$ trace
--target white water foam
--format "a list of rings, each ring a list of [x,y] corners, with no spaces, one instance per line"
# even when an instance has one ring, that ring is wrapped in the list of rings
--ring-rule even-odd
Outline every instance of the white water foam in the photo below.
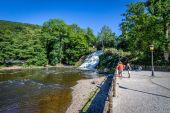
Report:
[[[88,56],[85,60],[85,62],[78,68],[81,70],[95,70],[95,69],[99,62],[99,56],[104,53],[100,50],[101,51],[97,51],[89,55]]]

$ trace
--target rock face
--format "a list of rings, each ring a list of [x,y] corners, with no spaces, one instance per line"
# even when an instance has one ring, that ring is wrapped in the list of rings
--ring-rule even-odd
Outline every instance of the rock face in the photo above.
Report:
[[[88,56],[85,60],[85,62],[78,68],[81,70],[95,70],[95,69],[99,62],[99,56],[104,53],[100,50],[101,51],[97,51],[89,55]]]

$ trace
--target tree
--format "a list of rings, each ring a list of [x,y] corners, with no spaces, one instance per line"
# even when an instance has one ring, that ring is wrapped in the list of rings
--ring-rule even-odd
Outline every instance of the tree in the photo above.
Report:
[[[68,26],[68,36],[64,42],[64,56],[63,63],[67,64],[71,64],[72,65],[76,63],[76,61],[78,61],[82,55],[83,55],[87,52],[88,48],[88,44],[86,39],[84,31],[79,26],[75,24],[71,24],[73,25]]]
[[[164,58],[168,63],[169,59],[170,52],[169,43],[170,43],[169,39],[170,41],[169,36],[169,30],[170,14],[170,0],[148,0],[147,3],[148,8],[150,13],[158,18],[159,18],[159,22],[160,20],[163,26],[163,30],[162,28],[164,35],[164,49],[163,47],[164,51]]]
[[[0,43],[1,41],[0,46],[0,52],[1,50],[0,55],[0,62],[1,60],[4,64],[6,60],[9,60],[14,58],[14,54],[12,52],[13,47],[12,46],[12,41],[11,37],[12,33],[10,30],[3,30],[5,31],[1,30],[0,31]]]
[[[52,19],[44,23],[43,26],[40,26],[28,24],[24,24],[16,22],[0,21],[0,42],[1,40],[0,47],[0,63],[2,64],[6,64],[6,62],[13,61],[11,62],[19,61],[23,62],[28,65],[45,65],[48,63],[51,65],[55,65],[58,63],[62,63],[70,65],[74,65],[79,59],[82,56],[88,52],[88,47],[92,45],[94,36],[91,28],[86,31],[75,24],[69,25],[65,24],[63,20],[56,19]]]
[[[121,35],[117,38],[116,43],[117,41],[117,47],[115,47],[119,50],[120,49],[124,51],[129,51],[129,50],[128,46],[129,48],[128,40],[124,37]]]
[[[101,29],[101,30],[98,35],[98,44],[102,46],[102,50],[103,49],[106,47],[115,47],[115,33],[113,33],[111,29],[107,26],[103,26]]]
[[[43,24],[43,31],[46,50],[47,56],[48,59],[50,64],[54,65],[59,62],[60,63],[62,62],[63,56],[63,44],[65,37],[66,39],[67,33],[67,27],[63,20],[56,19],[52,19],[48,21]]]
[[[94,34],[93,35],[93,31],[89,26],[85,31],[85,35],[88,45],[92,47],[96,45],[96,42],[97,40]]]
[[[60,20],[53,19],[46,22],[44,23],[42,33],[43,31],[43,36],[42,41],[44,44],[45,49],[46,47],[47,58],[50,64],[54,65],[58,63],[71,64],[71,65],[75,64],[76,60],[77,62],[81,56],[86,53],[88,46],[84,30],[82,29],[77,25],[76,24],[68,25],[65,24],[64,21]]]
[[[136,59],[144,60],[144,58],[146,62],[150,62],[147,60],[150,59],[149,51],[149,46],[150,44],[154,44],[155,48],[155,51],[160,51],[160,49],[162,45],[162,40],[163,32],[160,30],[162,29],[161,24],[158,18],[147,11],[148,9],[145,4],[144,2],[138,2],[136,3],[130,4],[129,3],[127,11],[122,15],[125,17],[122,22],[120,26],[122,31],[122,35],[123,41],[125,41],[128,43],[127,48],[127,50],[130,50]],[[153,53],[158,54],[154,56],[157,57],[154,59],[158,59],[158,57],[158,56],[162,56],[162,53],[160,52],[155,52]],[[159,58],[160,61],[162,59],[160,58]]]
[[[29,65],[42,65],[46,64],[46,58],[44,49],[41,44],[39,35],[41,34],[41,30],[39,26],[26,24],[18,23],[16,22],[0,21],[0,42],[1,40],[0,47],[0,51],[1,49],[0,56],[0,61],[4,63],[2,64],[5,64],[10,61],[11,62],[20,61],[24,62]]]

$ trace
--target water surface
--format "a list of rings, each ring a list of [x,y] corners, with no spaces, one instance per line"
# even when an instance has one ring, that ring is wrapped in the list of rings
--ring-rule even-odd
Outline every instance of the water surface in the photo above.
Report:
[[[75,85],[76,85],[77,80],[89,78],[93,77],[97,77],[96,75],[92,74],[93,76],[83,74],[79,71],[73,68],[45,68],[41,69],[34,69],[20,70],[16,70],[0,71],[0,113],[64,113],[69,105],[71,104],[71,97],[72,99],[71,91],[72,91],[71,87]]]

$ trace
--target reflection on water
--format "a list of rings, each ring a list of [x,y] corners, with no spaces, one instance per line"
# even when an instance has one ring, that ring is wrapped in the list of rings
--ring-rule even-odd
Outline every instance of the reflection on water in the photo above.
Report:
[[[77,80],[84,79],[82,78],[87,78],[87,75],[81,73],[75,69],[71,68],[46,68],[42,69],[22,70],[0,71],[0,113],[64,113],[69,105],[70,105],[71,99],[71,87],[75,85]]]

